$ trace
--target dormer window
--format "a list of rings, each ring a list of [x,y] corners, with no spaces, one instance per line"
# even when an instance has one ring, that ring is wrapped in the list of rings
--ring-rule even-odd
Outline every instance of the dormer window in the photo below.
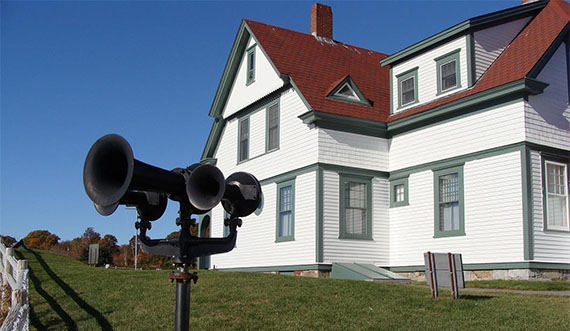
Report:
[[[437,94],[445,93],[455,89],[461,87],[460,72],[460,49],[458,49],[446,54],[435,59],[437,67],[437,73],[438,89]]]
[[[344,86],[339,89],[334,95],[339,97],[343,97],[355,100],[359,100],[359,99],[355,92],[350,86],[348,83],[345,83]]]
[[[418,79],[417,75],[418,67],[416,67],[397,75],[398,85],[398,104],[399,108],[405,107],[418,102]]]
[[[328,95],[327,97],[333,99],[355,103],[366,105],[370,107],[370,103],[364,96],[350,76],[348,76],[334,87]]]
[[[247,74],[246,85],[248,85],[254,82],[255,80],[255,45],[254,45],[247,50]]]

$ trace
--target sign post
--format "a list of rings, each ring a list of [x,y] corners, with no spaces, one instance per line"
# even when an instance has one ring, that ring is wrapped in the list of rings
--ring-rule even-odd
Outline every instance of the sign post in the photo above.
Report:
[[[428,251],[427,253],[424,253],[424,259],[426,268],[425,272],[427,285],[430,286],[432,297],[437,299],[438,295],[438,287],[450,288],[453,298],[456,299],[459,297],[459,288],[465,288],[462,260],[461,254],[445,253],[433,253]]]

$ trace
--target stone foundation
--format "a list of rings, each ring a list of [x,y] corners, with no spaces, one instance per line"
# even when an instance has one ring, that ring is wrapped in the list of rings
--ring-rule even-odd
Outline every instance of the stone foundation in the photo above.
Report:
[[[487,280],[534,280],[538,281],[559,280],[570,280],[570,270],[528,269],[506,269],[502,270],[482,270],[464,271],[465,281]],[[418,272],[397,273],[400,275],[415,281],[426,281],[424,271]]]

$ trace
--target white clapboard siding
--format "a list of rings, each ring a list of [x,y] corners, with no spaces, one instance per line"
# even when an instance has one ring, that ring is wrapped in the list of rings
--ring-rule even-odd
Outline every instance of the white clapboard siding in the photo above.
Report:
[[[372,181],[372,222],[373,240],[339,239],[340,210],[339,201],[339,177],[338,173],[330,171],[323,171],[323,257],[325,263],[342,262],[363,262],[384,265],[388,264],[389,246],[389,226],[388,213],[389,197],[388,199],[389,184],[386,179],[374,178]]]
[[[532,17],[530,16],[474,32],[473,36],[474,40],[475,61],[475,67],[476,79],[479,79],[482,75],[503,51],[531,19]]]
[[[238,229],[238,237],[236,248],[230,252],[211,256],[211,265],[219,268],[255,267],[312,264],[316,262],[316,226],[315,222],[316,214],[315,208],[316,204],[316,172],[311,172],[296,177],[295,181],[294,230],[295,241],[275,242],[277,213],[276,209],[277,199],[276,192],[277,184],[273,183],[263,185],[262,189],[264,194],[264,205],[260,216],[253,214],[243,219],[243,226]],[[221,237],[223,232],[223,211],[219,205],[213,212],[212,219],[213,228],[212,237]]]
[[[256,44],[255,49],[255,81],[247,86],[247,52],[242,53],[241,62],[235,78],[232,85],[231,91],[226,104],[222,113],[224,118],[229,116],[260,99],[264,96],[284,85],[284,82],[280,79],[279,75],[271,64],[268,58],[263,53],[260,47]],[[255,44],[254,38],[250,38],[248,45],[248,49]]]
[[[221,137],[215,156],[218,160],[217,166],[221,169],[226,177],[236,171],[244,171],[252,173],[260,180],[264,179],[316,163],[318,155],[317,148],[318,139],[317,128],[310,128],[297,117],[308,110],[298,95],[292,88],[280,94],[280,118],[279,149],[265,154],[265,108],[251,115],[250,124],[250,159],[237,164],[238,142],[238,119],[235,118],[227,122]]]
[[[521,158],[519,151],[467,162],[464,166],[465,226],[466,235],[446,238],[434,238],[434,175],[432,170],[411,174],[409,178],[409,206],[390,208],[390,266],[423,265],[423,253],[427,251],[463,253],[463,263],[498,263],[524,260],[523,250],[522,191]]]
[[[566,51],[566,47],[563,42],[550,60],[537,77],[538,80],[548,83],[549,85],[542,94],[530,96],[525,108],[526,132],[527,140],[531,142],[567,150],[570,150],[570,107],[568,103],[568,88],[566,60],[567,55]]]
[[[524,141],[524,105],[522,101],[499,106],[490,110],[480,112],[467,116],[433,125],[399,135],[392,138],[390,150],[390,170],[394,171],[416,165],[435,161],[519,142]]]
[[[531,151],[532,186],[533,200],[533,214],[534,260],[540,262],[570,263],[570,233],[566,232],[544,231],[543,189],[542,178],[542,162],[540,154],[536,151]]]
[[[338,131],[327,129],[319,129],[319,162],[361,168],[384,171],[388,171],[388,140],[386,139],[373,137],[352,133]]]
[[[466,41],[466,37],[462,36],[440,46],[394,66],[392,71],[393,101],[392,108],[395,113],[424,104],[451,93],[455,93],[468,87],[467,62]],[[437,96],[437,64],[434,59],[460,48],[460,68],[461,88],[455,89]],[[418,68],[418,103],[398,109],[398,80],[396,76],[417,66]]]

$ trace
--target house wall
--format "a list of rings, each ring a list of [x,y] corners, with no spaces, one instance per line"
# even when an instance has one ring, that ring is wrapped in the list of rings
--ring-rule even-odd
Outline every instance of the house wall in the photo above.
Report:
[[[318,158],[319,162],[381,171],[388,171],[388,140],[386,139],[327,129],[318,129]]]
[[[424,104],[449,94],[455,93],[468,87],[467,61],[467,38],[463,36],[449,42],[406,61],[396,65],[392,69],[392,84],[393,90],[392,107],[393,113],[398,112]],[[460,69],[461,87],[437,96],[437,65],[434,59],[447,53],[454,51],[461,48],[460,55]],[[418,66],[418,102],[406,107],[398,108],[398,80],[396,76],[413,68]]]
[[[434,174],[432,169],[411,173],[408,179],[409,191],[409,205],[390,208],[390,266],[424,265],[423,253],[427,251],[440,252],[453,252],[462,253],[464,263],[495,263],[524,261],[522,186],[521,159],[520,150],[494,156],[484,157],[466,162],[463,167],[464,177],[465,236],[434,238]]]
[[[391,139],[390,152],[390,172],[417,165],[433,162],[452,157],[476,152],[523,141],[524,137],[524,105],[523,100],[501,105],[492,109],[447,121],[395,136]]]
[[[357,262],[372,263],[380,265],[387,265],[389,257],[389,221],[388,217],[389,193],[389,184],[386,178],[372,178],[372,222],[373,240],[339,239],[340,209],[339,180],[340,182],[339,173],[332,171],[323,171],[323,263],[344,262]]]
[[[532,190],[533,229],[534,245],[534,260],[540,262],[547,262],[570,263],[570,232],[551,231],[545,230],[544,223],[544,212],[543,205],[544,201],[542,177],[542,159],[539,151],[531,151]]]
[[[475,80],[479,79],[482,75],[524,27],[531,19],[531,16],[516,20],[489,28],[473,32],[475,60]]]
[[[247,51],[242,55],[241,62],[235,78],[232,85],[231,91],[226,104],[222,112],[224,119],[254,102],[260,99],[264,96],[284,85],[284,82],[280,79],[279,75],[261,49],[256,43],[254,39],[250,38],[247,49],[256,44],[255,57],[255,81],[248,85],[246,80],[247,62]]]
[[[570,107],[568,103],[568,89],[567,70],[566,63],[567,59],[566,46],[562,43],[550,60],[542,70],[537,77],[538,80],[550,84],[542,94],[534,95],[529,96],[528,100],[525,104],[525,124],[526,140],[535,143],[566,150],[570,150]]]
[[[226,176],[236,171],[245,171],[254,174],[260,181],[270,177],[316,163],[318,158],[318,130],[302,123],[298,116],[308,110],[294,89],[289,89],[280,94],[279,100],[280,106],[280,128],[279,149],[265,153],[265,115],[266,107],[262,106],[255,111],[246,115],[250,117],[250,152],[249,159],[238,164],[238,127],[239,117],[235,117],[227,122],[214,157],[218,159],[217,165]]]
[[[278,96],[280,107],[279,149],[265,153],[265,113],[265,104],[243,116],[250,116],[250,159],[238,163],[238,124],[240,115],[227,121],[214,157],[218,160],[217,165],[226,177],[237,171],[244,171],[254,174],[261,182],[264,199],[263,208],[260,215],[253,214],[243,219],[243,226],[238,229],[237,247],[228,253],[211,256],[211,265],[217,268],[231,268],[261,266],[275,266],[293,264],[314,264],[316,259],[315,249],[316,245],[315,223],[316,189],[316,175],[314,171],[297,175],[295,182],[295,241],[275,243],[276,223],[276,187],[279,182],[293,178],[294,174],[276,181],[270,177],[286,174],[317,162],[318,154],[318,129],[307,126],[297,117],[308,110],[294,89],[288,89]],[[223,210],[220,204],[212,210],[212,237],[219,237],[223,236]],[[273,103],[276,99],[271,99],[267,104]]]
[[[294,241],[276,242],[277,200],[277,183],[269,183],[262,186],[264,197],[263,208],[259,216],[254,214],[243,218],[243,226],[238,229],[238,236],[236,247],[230,252],[211,256],[211,266],[217,268],[232,268],[314,264],[316,259],[315,251],[316,229],[315,220],[316,170],[308,173],[300,175],[295,178],[294,222]],[[221,206],[217,206],[212,212],[212,237],[223,237],[223,210]]]

